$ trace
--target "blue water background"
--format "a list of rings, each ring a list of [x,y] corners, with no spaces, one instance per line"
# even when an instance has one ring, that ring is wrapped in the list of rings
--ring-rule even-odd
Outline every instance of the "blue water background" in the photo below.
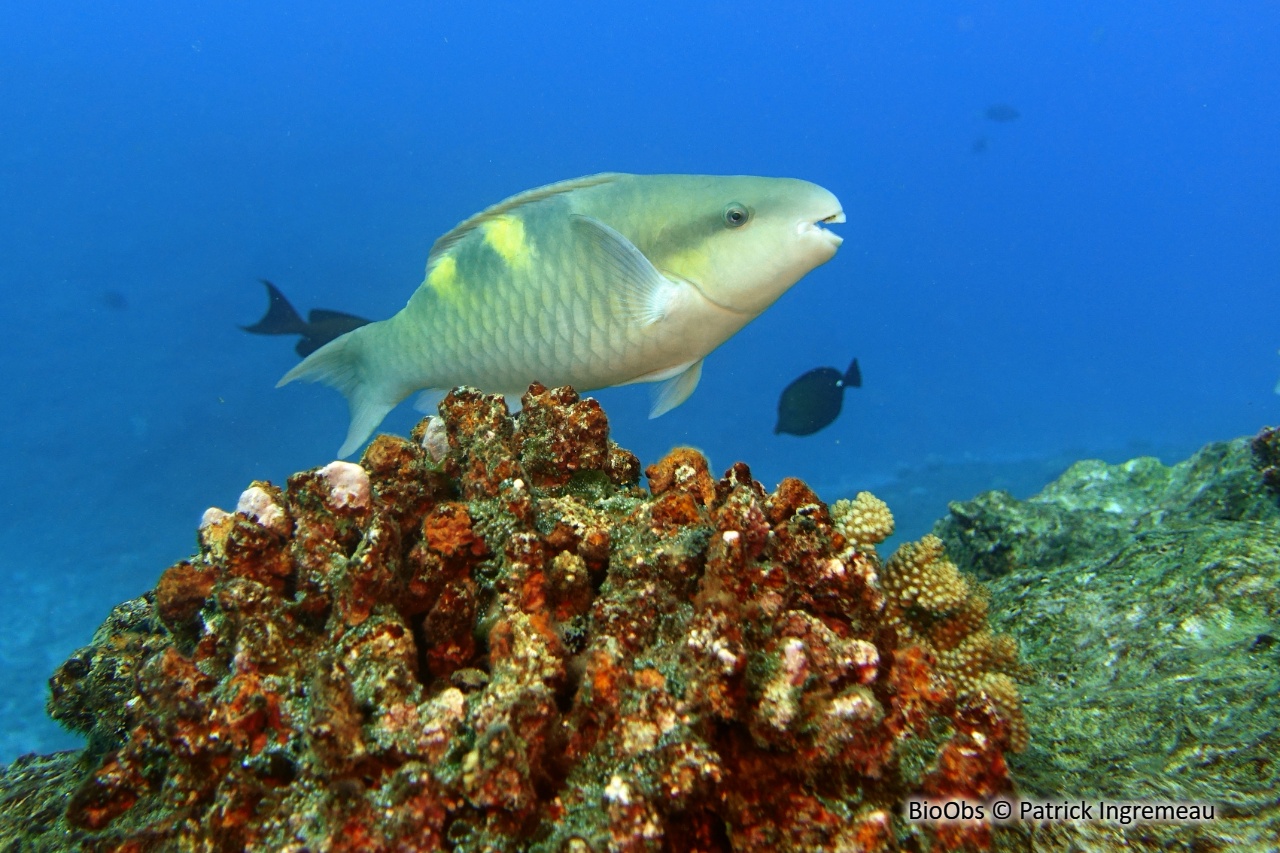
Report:
[[[649,422],[645,388],[601,392],[618,440],[649,462],[675,444],[701,447],[719,470],[742,458],[769,488],[785,475],[805,477],[829,500],[869,487],[891,495],[908,534],[918,535],[955,500],[997,485],[1028,495],[1075,457],[1156,454],[1172,462],[1211,440],[1231,438],[1280,420],[1280,286],[1280,4],[1163,2],[732,3],[341,3],[155,2],[7,4],[0,40],[0,367],[5,378],[0,433],[7,473],[0,503],[0,761],[76,743],[43,718],[44,680],[118,602],[150,588],[164,567],[192,552],[195,525],[206,506],[233,507],[243,486],[330,461],[346,430],[346,405],[323,386],[272,387],[296,360],[289,341],[243,334],[266,304],[258,277],[274,279],[300,309],[325,306],[379,319],[398,311],[418,283],[431,241],[470,213],[526,187],[598,171],[741,173],[805,177],[833,190],[847,210],[843,249],[707,361],[700,388],[683,408]],[[865,379],[834,426],[808,439],[772,435],[778,393],[795,375],[859,356]],[[1022,118],[999,124],[983,117],[994,103],[1015,105]],[[383,425],[403,434],[417,417],[406,405]]]

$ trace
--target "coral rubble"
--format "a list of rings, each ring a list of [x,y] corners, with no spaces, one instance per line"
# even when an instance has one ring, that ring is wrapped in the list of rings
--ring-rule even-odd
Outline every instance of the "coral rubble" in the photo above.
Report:
[[[873,546],[893,527],[886,510],[868,497],[838,520],[804,483],[788,479],[768,494],[741,462],[716,479],[699,453],[679,449],[647,470],[651,492],[639,487],[640,462],[609,440],[607,420],[595,400],[534,385],[513,418],[501,398],[459,388],[407,440],[381,435],[356,465],[338,463],[290,477],[286,488],[254,482],[233,513],[210,511],[199,528],[199,553],[165,571],[152,593],[118,607],[93,639],[54,674],[50,712],[89,740],[83,754],[19,762],[8,775],[39,781],[24,803],[21,831],[34,848],[56,837],[86,849],[628,851],[985,849],[992,841],[986,826],[914,826],[901,820],[901,804],[908,795],[985,797],[1010,790],[1004,752],[1026,742],[1011,644],[988,629],[985,593],[960,575],[933,537],[882,563]]]
[[[1147,457],[1116,465],[1080,461],[1038,495],[1023,502],[997,491],[951,505],[950,514],[934,528],[959,566],[989,580],[991,621],[1017,638],[1025,660],[1043,676],[1020,689],[1035,737],[1028,750],[1010,760],[1020,793],[1028,797],[1215,803],[1219,815],[1213,823],[1134,826],[1083,823],[1022,827],[1003,840],[1016,850],[1280,851],[1280,639],[1280,504],[1263,486],[1280,457],[1272,430],[1252,442],[1246,439],[1208,445],[1185,462],[1169,467]]]

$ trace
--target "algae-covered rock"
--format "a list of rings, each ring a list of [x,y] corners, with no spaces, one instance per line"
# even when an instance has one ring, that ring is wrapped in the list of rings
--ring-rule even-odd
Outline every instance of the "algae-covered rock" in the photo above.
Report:
[[[1209,824],[1128,828],[1094,824],[1046,825],[1035,834],[1036,850],[1280,850],[1280,576],[1280,512],[1275,495],[1266,489],[1248,439],[1208,445],[1190,459],[1169,468],[1148,457],[1117,465],[1080,461],[1034,498],[1020,502],[998,491],[951,505],[951,513],[934,528],[959,566],[989,580],[992,623],[1017,638],[1024,658],[1039,676],[1022,690],[1032,738],[1028,751],[1010,760],[1022,796],[1216,803],[1218,819]]]

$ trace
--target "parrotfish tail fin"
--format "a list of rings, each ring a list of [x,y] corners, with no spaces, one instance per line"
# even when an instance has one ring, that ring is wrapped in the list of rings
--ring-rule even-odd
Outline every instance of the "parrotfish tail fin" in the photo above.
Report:
[[[277,384],[277,388],[296,380],[323,383],[340,391],[347,399],[351,419],[346,439],[338,451],[338,457],[344,458],[352,454],[367,440],[384,418],[405,396],[396,384],[382,381],[370,371],[363,356],[365,332],[377,328],[378,324],[370,324],[339,337],[316,351],[284,375]]]
[[[681,372],[661,382],[656,386],[653,394],[649,419],[656,418],[675,408],[685,401],[694,391],[700,379],[703,361],[698,360]]]
[[[252,325],[239,327],[245,332],[268,335],[301,334],[306,331],[306,324],[277,287],[267,280],[261,279],[267,290],[269,299],[267,311],[259,321]]]
[[[851,387],[860,388],[862,384],[862,378],[857,358],[854,357],[842,380],[843,387]]]

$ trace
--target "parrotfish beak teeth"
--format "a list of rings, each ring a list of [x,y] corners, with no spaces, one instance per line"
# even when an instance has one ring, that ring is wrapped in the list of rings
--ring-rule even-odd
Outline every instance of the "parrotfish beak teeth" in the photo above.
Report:
[[[844,223],[847,220],[842,209],[835,213],[810,223],[804,223],[802,230],[812,230],[819,233],[837,248],[843,242],[843,238],[823,227],[825,225]]]

